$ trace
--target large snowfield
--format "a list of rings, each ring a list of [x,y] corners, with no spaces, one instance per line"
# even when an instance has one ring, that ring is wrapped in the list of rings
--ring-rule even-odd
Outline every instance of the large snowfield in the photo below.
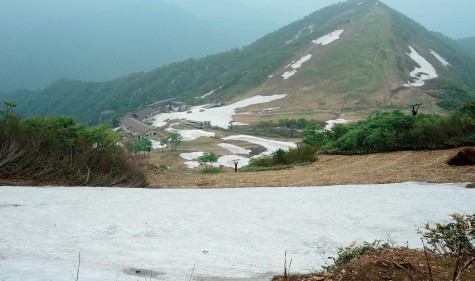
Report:
[[[174,112],[157,114],[154,118],[153,126],[158,127],[162,127],[167,125],[167,121],[174,120],[184,120],[204,122],[205,121],[210,121],[212,126],[217,126],[223,128],[228,128],[229,122],[233,120],[232,116],[236,114],[234,110],[252,105],[266,103],[285,98],[287,94],[276,94],[278,95],[266,96],[255,96],[241,100],[232,104],[220,107],[205,109],[206,105],[195,106],[190,109],[191,112]],[[241,123],[236,122],[235,125],[239,125]]]
[[[287,249],[287,260],[292,259],[292,272],[307,272],[319,269],[322,262],[317,249],[326,248],[326,256],[333,256],[336,246],[349,244],[354,240],[359,242],[390,238],[404,246],[408,242],[411,247],[422,247],[416,230],[427,222],[447,221],[449,213],[475,213],[475,193],[461,184],[435,184],[403,183],[401,184],[292,188],[165,190],[108,188],[62,188],[0,187],[0,276],[8,277],[7,281],[72,280],[71,272],[77,264],[77,255],[81,251],[80,280],[87,281],[119,280],[123,281],[150,280],[139,276],[152,270],[153,280],[189,280],[192,271],[194,280],[270,280],[270,275],[283,271],[284,253]]]

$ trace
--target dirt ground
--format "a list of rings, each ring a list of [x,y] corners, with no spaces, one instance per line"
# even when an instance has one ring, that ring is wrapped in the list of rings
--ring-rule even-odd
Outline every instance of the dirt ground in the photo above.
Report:
[[[457,257],[437,255],[428,251],[426,259],[424,251],[404,248],[386,248],[366,255],[344,267],[338,269],[333,273],[328,274],[319,273],[304,275],[293,275],[290,272],[290,277],[286,279],[281,276],[274,277],[273,281],[312,281],[317,280],[324,281],[348,281],[352,280],[361,281],[378,281],[382,280],[403,281],[421,281],[432,280],[437,281],[448,280],[452,280]],[[471,281],[475,280],[475,267],[472,265],[463,272],[460,281]],[[462,264],[468,260],[463,258]]]
[[[409,151],[373,154],[356,156],[328,155],[321,155],[316,163],[306,166],[301,166],[286,170],[258,172],[240,172],[236,173],[231,169],[226,169],[223,173],[216,175],[207,175],[196,172],[173,171],[157,172],[150,172],[149,177],[150,187],[159,188],[222,188],[255,187],[317,186],[334,185],[395,183],[413,181],[435,183],[462,182],[475,182],[475,166],[468,166],[454,167],[447,164],[448,159],[457,154],[461,149],[449,149],[447,150],[425,151]]]

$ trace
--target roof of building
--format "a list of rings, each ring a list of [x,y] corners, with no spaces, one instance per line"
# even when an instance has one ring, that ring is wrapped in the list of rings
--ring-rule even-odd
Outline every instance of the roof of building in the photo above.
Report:
[[[171,99],[164,100],[150,104],[147,105],[147,107],[155,108],[160,107],[164,105],[168,104],[172,101],[176,99],[174,98],[169,98]]]
[[[148,125],[134,118],[128,117],[124,117],[121,121],[122,124],[126,126],[135,130],[136,131],[144,134],[152,130],[156,130],[156,128]]]
[[[179,106],[183,106],[187,105],[183,102],[179,101],[172,100],[174,101],[170,101],[169,103],[170,105]]]

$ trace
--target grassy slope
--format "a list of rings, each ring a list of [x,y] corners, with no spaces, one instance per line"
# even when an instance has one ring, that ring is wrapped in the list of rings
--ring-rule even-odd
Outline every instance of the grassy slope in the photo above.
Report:
[[[149,179],[152,187],[169,188],[185,188],[204,187],[213,188],[236,187],[305,186],[315,186],[349,184],[375,184],[413,181],[428,182],[475,182],[475,166],[456,167],[448,166],[445,162],[457,153],[458,149],[435,151],[409,151],[353,156],[337,156],[326,155],[320,156],[319,161],[308,166],[296,167],[290,170],[262,172],[233,173],[231,169],[220,175],[203,175],[198,173],[201,168],[197,168],[193,173],[186,173],[181,170],[173,170],[163,173],[150,172]],[[154,163],[161,165],[167,156],[163,158],[152,158]],[[181,158],[180,163],[185,162]]]
[[[294,94],[293,105],[281,113],[290,114],[301,111],[303,115],[330,107],[324,114],[335,114],[343,108],[347,111],[382,109],[386,106],[403,105],[415,102],[413,93],[420,93],[420,89],[398,96],[399,100],[387,100],[387,91],[409,80],[409,72],[416,66],[404,52],[408,52],[408,45],[413,46],[434,65],[438,63],[429,53],[429,48],[436,50],[453,64],[453,68],[436,68],[440,74],[458,78],[475,89],[475,64],[459,53],[448,43],[434,36],[418,24],[381,4],[377,5],[369,1],[348,1],[327,7],[264,37],[249,46],[198,59],[190,59],[180,63],[174,63],[146,73],[138,73],[108,82],[90,83],[71,80],[62,80],[39,92],[16,98],[15,102],[19,104],[18,110],[25,116],[43,114],[71,114],[83,121],[96,121],[101,111],[113,109],[120,113],[138,110],[148,103],[171,97],[177,97],[189,103],[196,103],[195,97],[219,88],[214,95],[224,100],[230,100],[254,93],[272,94],[285,91]],[[266,82],[260,87],[270,73],[275,73],[309,48],[309,42],[338,28],[344,28],[348,31],[338,43],[314,52],[315,63],[301,75],[295,75],[288,84],[276,83],[271,87]],[[436,107],[429,106],[428,110],[437,111]],[[360,106],[351,106],[356,99]],[[427,104],[433,104],[429,98]]]

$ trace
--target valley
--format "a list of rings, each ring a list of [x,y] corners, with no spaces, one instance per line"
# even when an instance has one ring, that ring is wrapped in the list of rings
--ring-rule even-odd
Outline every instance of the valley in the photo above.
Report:
[[[401,255],[423,248],[418,231],[427,223],[445,222],[449,213],[475,214],[475,63],[472,38],[456,41],[431,31],[403,14],[376,0],[347,0],[324,8],[262,37],[249,45],[178,62],[163,61],[163,66],[106,81],[61,79],[41,89],[0,93],[0,280],[74,280],[78,281],[131,280],[269,281],[282,272],[284,259],[292,259],[292,273],[314,273],[328,267],[339,246],[387,239],[393,245],[405,247]],[[180,45],[168,44],[165,52],[173,53],[181,45],[203,54],[199,42],[207,42],[201,34],[210,23],[193,17],[160,2],[161,20],[181,27],[181,32],[174,34]],[[237,40],[225,25],[211,29],[213,50],[219,50]],[[426,264],[406,260],[382,265],[396,270],[422,272]],[[290,278],[285,281],[332,280],[320,274]],[[388,278],[379,272],[380,264],[373,265],[375,280],[409,280]],[[379,258],[395,258],[401,249],[391,248]],[[180,15],[194,26],[187,29],[174,14]],[[152,41],[161,43],[162,37],[147,29]],[[350,280],[371,280],[358,277],[358,266]],[[154,13],[148,10],[149,20],[158,20]],[[142,46],[142,39],[127,41]],[[457,154],[457,165],[448,164]],[[166,59],[158,50],[153,56]],[[143,13],[142,6],[132,11]]]

